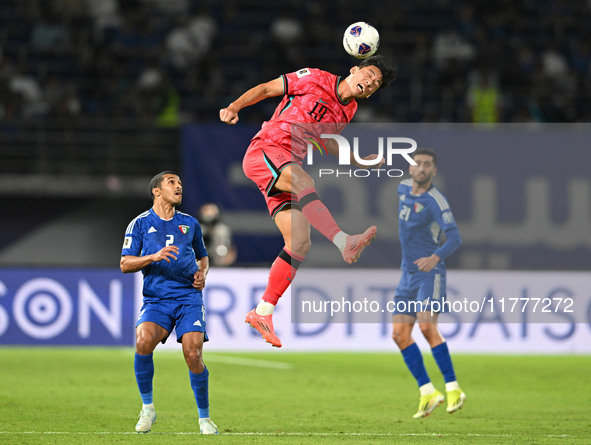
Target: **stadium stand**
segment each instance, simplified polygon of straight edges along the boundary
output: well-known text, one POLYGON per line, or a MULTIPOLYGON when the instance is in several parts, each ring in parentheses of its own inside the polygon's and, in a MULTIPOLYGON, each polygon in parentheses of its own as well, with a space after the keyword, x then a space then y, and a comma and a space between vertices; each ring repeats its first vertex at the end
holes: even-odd
POLYGON ((342 30, 354 18, 370 17, 381 33, 383 53, 397 63, 399 78, 387 94, 380 95, 380 118, 403 122, 434 121, 469 122, 467 103, 469 74, 485 69, 496 75, 503 100, 502 121, 515 122, 529 121, 566 122, 589 120, 588 102, 590 93, 589 3, 583 0, 565 3, 548 0, 509 2, 460 1, 410 2, 377 0, 366 4, 343 0, 335 11, 328 2, 311 2, 308 6, 295 1, 246 0, 241 2, 133 0, 85 1, 1 0, 0 26, 2 120, 25 117, 119 117, 156 120, 176 93, 181 119, 216 120, 218 107, 256 81, 307 65, 344 73, 353 61, 339 49, 342 30), (298 31, 292 38, 281 38, 281 28, 290 33, 294 25, 298 31), (280 18, 289 18, 289 24, 278 22, 280 18))

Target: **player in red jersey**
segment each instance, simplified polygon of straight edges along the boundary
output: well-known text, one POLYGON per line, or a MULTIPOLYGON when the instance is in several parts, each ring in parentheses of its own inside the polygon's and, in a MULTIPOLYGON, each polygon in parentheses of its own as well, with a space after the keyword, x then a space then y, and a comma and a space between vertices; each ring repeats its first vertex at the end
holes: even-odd
MULTIPOLYGON (((257 184, 264 196, 270 213, 284 238, 285 246, 271 266, 267 287, 258 306, 247 314, 246 322, 259 331, 266 341, 277 347, 281 347, 281 342, 274 332, 272 321, 273 310, 278 301, 290 284, 310 247, 310 225, 319 231, 338 247, 347 263, 356 262, 361 252, 375 237, 377 229, 374 225, 360 235, 349 235, 342 231, 316 192, 313 179, 301 167, 307 145, 303 143, 298 144, 292 131, 294 124, 329 124, 332 134, 338 134, 353 117, 357 109, 356 99, 368 98, 381 87, 389 84, 395 77, 394 70, 387 64, 382 56, 377 55, 363 60, 360 64, 351 68, 348 76, 343 78, 318 69, 305 68, 251 88, 228 106, 220 110, 220 120, 229 124, 235 124, 239 121, 238 113, 241 109, 270 97, 283 96, 271 119, 263 123, 261 130, 256 134, 246 152, 243 162, 243 168, 246 175, 257 184)), ((326 151, 338 156, 338 146, 334 140, 328 139, 325 143, 326 151)), ((374 167, 379 168, 385 161, 374 154, 364 160, 376 160, 374 167)), ((361 168, 368 168, 356 163, 351 155, 351 162, 361 168)))

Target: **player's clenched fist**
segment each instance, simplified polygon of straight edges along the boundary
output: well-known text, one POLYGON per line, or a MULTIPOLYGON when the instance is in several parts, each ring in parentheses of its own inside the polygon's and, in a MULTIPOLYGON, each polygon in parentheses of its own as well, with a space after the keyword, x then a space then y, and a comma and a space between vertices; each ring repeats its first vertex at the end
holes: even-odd
POLYGON ((220 110, 220 120, 225 123, 230 124, 232 125, 237 123, 239 119, 237 113, 233 111, 228 108, 224 108, 220 110))
POLYGON ((201 290, 205 287, 205 276, 202 271, 196 271, 193 277, 193 285, 196 289, 201 290))

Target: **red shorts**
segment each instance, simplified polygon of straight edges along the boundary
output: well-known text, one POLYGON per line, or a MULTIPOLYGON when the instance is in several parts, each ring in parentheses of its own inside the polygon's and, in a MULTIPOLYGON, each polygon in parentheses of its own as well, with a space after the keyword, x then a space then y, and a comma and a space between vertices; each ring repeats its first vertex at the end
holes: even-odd
POLYGON ((274 218, 277 213, 287 205, 293 206, 297 198, 289 192, 282 192, 273 188, 282 170, 292 164, 299 164, 291 158, 290 152, 268 142, 258 139, 254 139, 251 143, 246 152, 243 161, 243 170, 246 176, 254 182, 259 188, 265 199, 270 215, 274 218))

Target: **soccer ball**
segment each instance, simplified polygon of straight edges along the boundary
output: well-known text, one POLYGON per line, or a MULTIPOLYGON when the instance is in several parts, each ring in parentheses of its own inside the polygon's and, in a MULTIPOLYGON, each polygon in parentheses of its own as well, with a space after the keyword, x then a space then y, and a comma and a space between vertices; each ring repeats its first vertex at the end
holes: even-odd
POLYGON ((343 37, 343 45, 346 52, 352 56, 357 58, 364 59, 373 55, 378 49, 380 41, 378 31, 368 23, 364 22, 357 22, 350 25, 346 30, 343 37))

